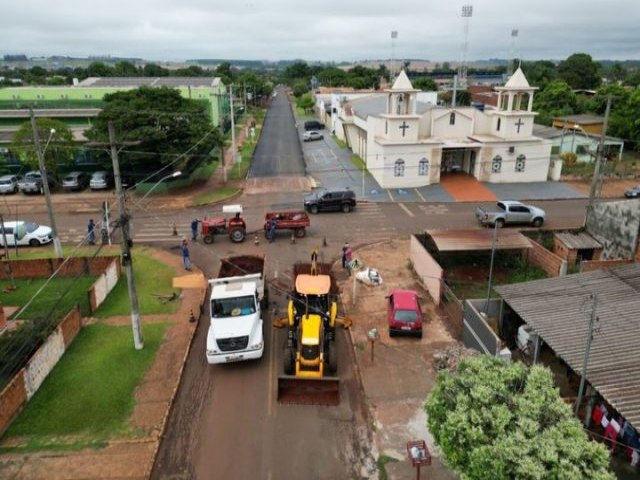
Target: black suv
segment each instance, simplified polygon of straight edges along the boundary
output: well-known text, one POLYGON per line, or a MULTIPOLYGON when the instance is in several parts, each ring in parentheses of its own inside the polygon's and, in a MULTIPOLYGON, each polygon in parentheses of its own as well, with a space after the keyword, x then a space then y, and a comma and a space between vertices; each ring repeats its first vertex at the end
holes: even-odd
POLYGON ((306 210, 313 214, 323 211, 342 211, 346 213, 350 212, 356 205, 355 193, 350 190, 330 191, 323 188, 320 188, 315 190, 309 195, 304 198, 304 206, 306 210))
POLYGON ((304 128, 306 131, 315 130, 320 130, 325 128, 324 124, 320 122, 315 120, 310 120, 312 121, 306 121, 304 124, 304 128))

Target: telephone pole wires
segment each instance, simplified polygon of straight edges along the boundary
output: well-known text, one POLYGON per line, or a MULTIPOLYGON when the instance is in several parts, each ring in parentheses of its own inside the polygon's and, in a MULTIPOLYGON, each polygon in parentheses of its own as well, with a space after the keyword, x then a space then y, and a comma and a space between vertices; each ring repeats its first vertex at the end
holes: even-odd
POLYGON ((109 121, 108 126, 110 149, 113 167, 115 183, 119 212, 119 223, 122 233, 122 263, 125 268, 130 304, 133 335, 135 350, 141 350, 144 346, 141 327, 137 293, 134 280, 134 275, 131 251, 132 242, 130 237, 129 224, 129 216, 126 210, 119 165, 118 155, 113 124, 109 121))
POLYGON ((594 205, 598 184, 600 180, 600 169, 604 151, 604 145, 610 111, 611 107, 612 97, 609 93, 607 97, 607 101, 603 126, 598 147, 591 186, 588 204, 588 210, 592 211, 594 205))

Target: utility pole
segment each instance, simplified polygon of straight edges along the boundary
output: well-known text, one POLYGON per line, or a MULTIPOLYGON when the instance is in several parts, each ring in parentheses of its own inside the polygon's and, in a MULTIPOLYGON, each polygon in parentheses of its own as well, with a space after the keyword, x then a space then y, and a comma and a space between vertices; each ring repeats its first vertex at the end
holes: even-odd
MULTIPOLYGON (((4 226, 4 217, 0 212, 0 230, 2 231, 2 235, 4 248, 5 256, 7 263, 7 270, 9 274, 10 278, 10 282, 13 287, 15 287, 15 283, 10 259, 9 254, 7 242, 6 233, 4 226)), ((17 232, 14 232, 14 244, 17 245, 17 240, 16 238, 17 232)))
POLYGON ((63 257, 62 247, 58 235, 51 200, 48 178, 44 158, 44 152, 41 147, 39 134, 34 113, 32 108, 29 108, 30 115, 33 134, 33 138, 39 164, 39 168, 42 179, 44 193, 48 211, 50 224, 52 231, 52 238, 54 246, 55 254, 58 259, 63 257))
POLYGON ((592 296, 593 302, 591 315, 587 337, 587 341, 583 360, 583 364, 581 374, 581 379, 577 398, 574 409, 574 413, 577 415, 581 403, 585 385, 587 368, 591 346, 593 338, 593 332, 595 324, 598 320, 596 313, 597 303, 597 293, 593 293, 592 296))
POLYGON ((490 296, 492 285, 492 276, 493 272, 494 262, 496 247, 496 241, 498 225, 498 220, 494 224, 494 229, 492 243, 489 278, 487 292, 487 299, 484 313, 488 316, 489 305, 490 301, 490 296))
POLYGON ((235 121, 234 117, 233 96, 233 92, 231 84, 229 87, 230 109, 231 121, 231 137, 232 143, 231 147, 232 151, 232 156, 233 164, 235 164, 237 160, 236 146, 235 137, 235 121))
POLYGON ((131 317, 135 350, 140 350, 144 347, 140 319, 137 293, 134 280, 134 276, 131 253, 131 243, 129 228, 129 216, 126 211, 118 158, 118 153, 116 148, 115 133, 112 122, 108 122, 109 141, 114 173, 114 177, 119 211, 119 222, 122 232, 122 263, 125 268, 131 312, 131 317))
POLYGON ((594 204, 598 182, 599 182, 601 161, 603 156, 605 138, 606 134, 612 99, 610 93, 607 97, 607 101, 602 131, 598 147, 597 152, 590 192, 588 204, 588 211, 592 211, 594 204))

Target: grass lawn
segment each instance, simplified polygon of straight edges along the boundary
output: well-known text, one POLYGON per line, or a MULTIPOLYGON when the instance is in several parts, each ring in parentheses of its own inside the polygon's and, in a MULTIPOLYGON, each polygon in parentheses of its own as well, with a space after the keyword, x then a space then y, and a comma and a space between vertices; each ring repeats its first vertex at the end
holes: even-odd
POLYGON ((218 201, 226 199, 235 195, 241 190, 237 188, 227 187, 222 187, 196 196, 193 201, 193 204, 197 206, 207 205, 218 201))
POLYGON ((95 324, 83 328, 76 339, 38 391, 4 435, 4 438, 16 438, 19 447, 4 448, 3 450, 74 449, 90 446, 100 447, 108 438, 136 436, 127 423, 134 407, 134 391, 151 364, 168 326, 165 322, 145 325, 143 330, 145 343, 144 349, 135 351, 130 326, 110 326, 95 324))
POLYGON ((351 158, 352 161, 359 171, 361 172, 365 170, 365 165, 362 159, 357 155, 352 155, 351 158))
MULTIPOLYGON (((145 247, 134 247, 132 255, 133 259, 134 275, 139 305, 140 314, 153 314, 174 313, 178 306, 178 301, 163 303, 153 294, 166 295, 173 293, 172 280, 175 273, 172 268, 154 259, 145 252, 149 250, 145 247)), ((130 314, 130 310, 126 276, 124 271, 116 286, 109 295, 105 301, 98 309, 95 315, 99 318, 105 318, 110 316, 130 314)))
MULTIPOLYGON (((18 260, 25 259, 50 258, 55 257, 55 254, 52 243, 49 246, 23 249, 19 247, 17 257, 15 254, 15 249, 9 249, 9 258, 18 260)), ((63 257, 77 256, 86 257, 93 256, 96 252, 96 246, 84 246, 78 247, 70 245, 62 245, 63 257)), ((98 255, 99 256, 119 255, 121 251, 120 245, 103 246, 98 255)))
POLYGON ((0 291, 2 291, 2 303, 6 306, 25 306, 29 300, 35 296, 34 300, 24 312, 20 314, 20 320, 28 320, 40 317, 52 317, 61 319, 72 309, 74 305, 78 304, 83 315, 89 315, 88 289, 95 282, 95 277, 81 277, 79 278, 55 278, 35 297, 36 293, 44 284, 47 279, 24 279, 14 280, 18 289, 6 293, 2 290, 11 283, 6 280, 0 281, 0 291))

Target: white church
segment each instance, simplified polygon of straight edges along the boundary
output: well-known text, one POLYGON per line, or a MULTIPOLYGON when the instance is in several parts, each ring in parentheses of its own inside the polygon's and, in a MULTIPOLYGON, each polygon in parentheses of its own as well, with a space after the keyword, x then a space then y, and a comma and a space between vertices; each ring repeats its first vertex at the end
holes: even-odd
POLYGON ((414 88, 403 70, 389 90, 342 102, 333 116, 335 134, 349 145, 353 152, 364 161, 369 172, 383 188, 413 188, 439 183, 443 175, 467 173, 482 182, 499 183, 536 182, 559 179, 561 162, 551 162, 551 142, 532 135, 536 113, 532 111, 534 87, 530 86, 522 71, 518 69, 503 87, 495 87, 498 94, 498 108, 482 111, 473 107, 440 107, 430 103, 422 103, 417 100, 418 91, 414 88))

